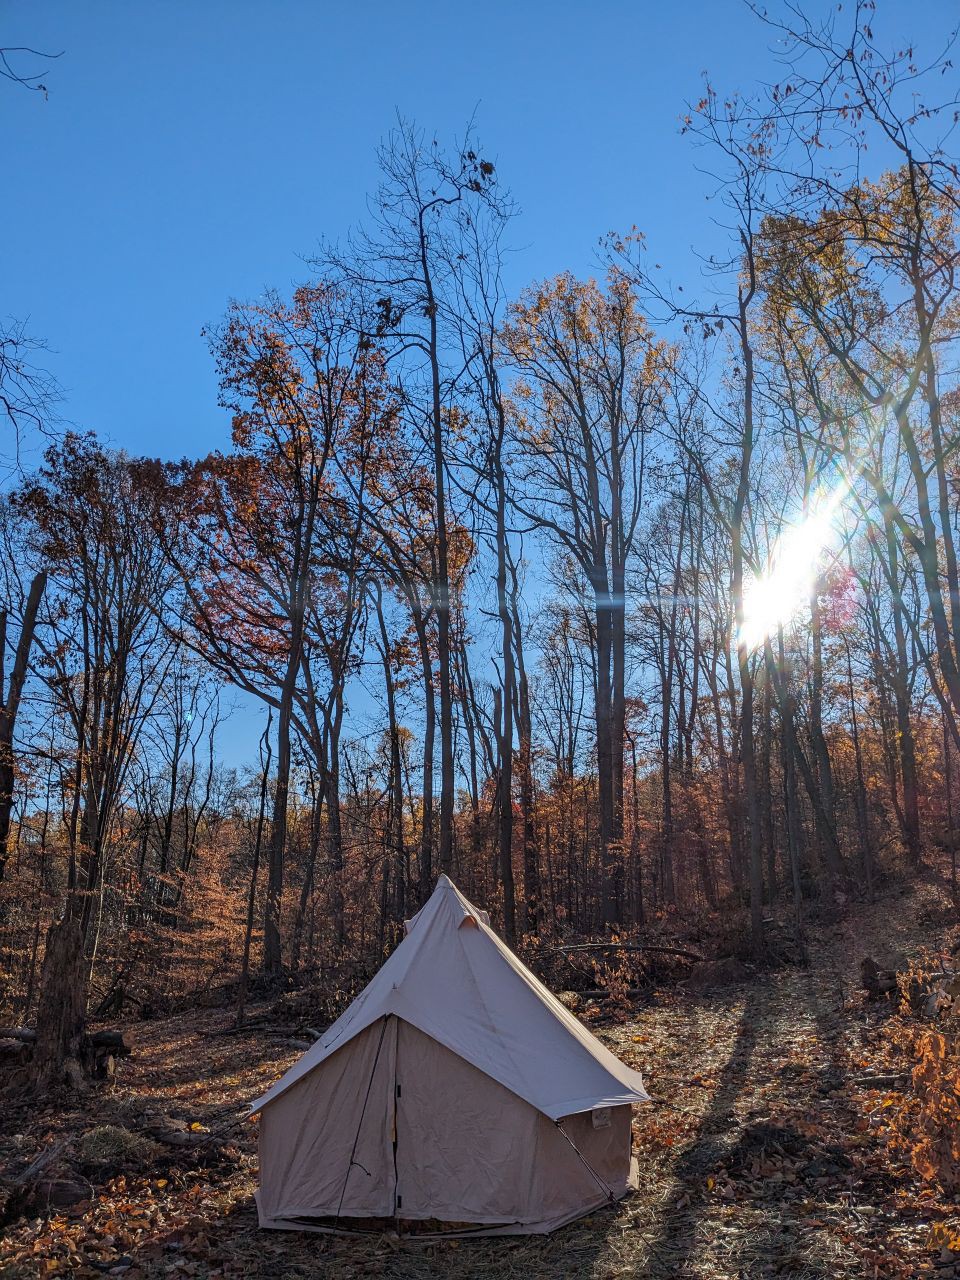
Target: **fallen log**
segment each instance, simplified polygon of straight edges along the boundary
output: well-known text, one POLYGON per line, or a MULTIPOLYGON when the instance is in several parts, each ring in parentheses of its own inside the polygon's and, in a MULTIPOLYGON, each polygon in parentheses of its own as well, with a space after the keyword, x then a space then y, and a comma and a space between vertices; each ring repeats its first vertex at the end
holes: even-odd
POLYGON ((204 1145, 210 1139, 211 1135, 204 1133, 193 1133, 174 1130, 164 1131, 150 1130, 150 1136, 159 1142, 170 1146, 194 1148, 204 1145))
POLYGON ((259 1026, 247 1025, 242 1028, 227 1028, 215 1034, 223 1035, 254 1034, 273 1040, 282 1040, 288 1042, 296 1047, 309 1048, 324 1034, 312 1028, 307 1028, 300 1030, 273 1025, 269 1026, 259 1026))
POLYGON ((675 955, 696 962, 704 962, 704 956, 682 948, 663 945, 648 944, 610 943, 595 943, 564 945, 552 948, 551 952, 564 954, 580 952, 612 950, 626 952, 654 952, 675 955))
MULTIPOLYGON (((103 1029, 82 1036, 77 1046, 76 1057, 71 1057, 64 1063, 62 1073, 71 1087, 82 1088, 84 1076, 92 1076, 99 1079, 113 1079, 118 1059, 130 1056, 132 1050, 121 1031, 112 1029, 103 1029)), ((36 1028, 0 1028, 0 1069, 18 1068, 33 1069, 37 1042, 36 1028)))
POLYGON ((630 988, 619 990, 615 992, 605 988, 598 988, 576 993, 580 1001, 608 999, 614 996, 625 996, 630 999, 636 999, 648 995, 649 991, 643 988, 630 988))
POLYGON ((102 1030, 93 1033, 87 1037, 93 1050, 111 1050, 115 1056, 129 1056, 132 1050, 126 1041, 123 1032, 115 1030, 102 1030))
MULTIPOLYGON (((124 1037, 124 1033, 118 1030, 100 1030, 89 1034, 85 1038, 88 1044, 95 1049, 102 1049, 107 1048, 116 1050, 120 1056, 130 1055, 131 1050, 124 1037)), ((17 1040, 26 1043, 35 1043, 37 1038, 37 1032, 35 1028, 18 1027, 16 1028, 0 1028, 0 1040, 17 1040)))
POLYGON ((906 1073, 869 1075, 854 1079, 852 1082, 855 1087, 874 1089, 884 1088, 889 1089, 902 1088, 910 1084, 910 1075, 906 1073))
POLYGON ((261 1020, 245 1020, 241 1026, 233 1025, 219 1029, 212 1033, 217 1036, 231 1037, 236 1036, 246 1036, 258 1034, 268 1034, 272 1031, 278 1031, 280 1028, 272 1027, 261 1020))
POLYGON ((32 1046, 27 1042, 9 1039, 0 1039, 0 1065, 19 1065, 29 1060, 32 1053, 32 1046))

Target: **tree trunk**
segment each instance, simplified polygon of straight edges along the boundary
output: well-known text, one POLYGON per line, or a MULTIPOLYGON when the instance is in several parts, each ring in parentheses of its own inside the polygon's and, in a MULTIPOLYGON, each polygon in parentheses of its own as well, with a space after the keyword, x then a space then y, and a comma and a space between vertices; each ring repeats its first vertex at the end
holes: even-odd
POLYGON ((512 947, 516 944, 515 890, 513 867, 513 789, 514 703, 515 695, 513 617, 509 607, 507 587, 507 561, 506 500, 505 485, 499 451, 495 461, 496 487, 496 588, 500 626, 503 669, 499 711, 498 740, 498 781, 497 798, 499 869, 504 901, 503 913, 505 938, 512 947))
POLYGON ((438 309, 434 294, 426 231, 421 217, 420 228, 420 256, 429 325, 429 360, 431 375, 431 425, 436 514, 437 556, 437 578, 435 589, 438 641, 438 658, 440 703, 441 781, 439 835, 439 860, 441 872, 449 874, 452 870, 453 850, 454 779, 453 729, 453 697, 451 673, 451 602, 446 504, 446 484, 442 397, 438 331, 438 309))
POLYGON ((750 284, 738 292, 739 338, 744 365, 743 378, 743 429, 738 483, 731 523, 732 590, 741 699, 740 733, 741 739, 742 778, 749 840, 749 872, 751 936, 754 950, 760 952, 763 946, 763 876, 754 733, 754 679, 750 656, 743 636, 744 614, 744 516, 749 495, 754 436, 754 362, 748 317, 749 305, 755 290, 754 263, 749 239, 744 238, 750 284))
POLYGON ((291 755, 291 718, 293 689, 291 681, 288 689, 285 683, 279 711, 277 741, 277 768, 268 855, 267 888, 264 921, 263 966, 268 975, 278 975, 282 968, 281 918, 291 755))
MULTIPOLYGON (((326 784, 328 853, 328 870, 335 941, 342 948, 346 942, 346 930, 343 881, 344 861, 342 821, 340 798, 340 759, 339 746, 340 724, 338 723, 329 736, 329 757, 326 784)), ((342 710, 337 715, 338 722, 342 717, 342 710)))
POLYGON ((596 564, 591 578, 595 596, 596 652, 597 658, 595 700, 596 743, 600 832, 600 906, 602 923, 609 927, 616 923, 616 865, 619 854, 615 841, 615 802, 614 789, 612 681, 611 676, 612 648, 612 623, 606 567, 602 564, 596 564))
POLYGON ((811 622, 812 664, 810 690, 810 733, 814 759, 816 779, 826 827, 832 834, 821 838, 823 856, 831 879, 837 879, 843 870, 830 849, 824 843, 832 839, 839 855, 839 847, 836 840, 836 819, 832 768, 822 725, 823 675, 821 614, 818 587, 815 582, 810 597, 811 622))
POLYGON ((846 647, 847 660, 848 690, 856 772, 856 808, 862 867, 869 900, 873 901, 873 885, 872 862, 869 833, 869 815, 855 696, 849 643, 846 647))
POLYGON ((272 724, 272 709, 269 709, 266 729, 261 740, 261 765, 262 771, 256 832, 248 893, 244 938, 235 1025, 240 1028, 243 1024, 249 976, 249 962, 262 843, 272 746, 270 735, 272 724))
POLYGON ((390 658, 389 639, 382 604, 382 595, 378 584, 374 598, 378 621, 387 705, 390 761, 389 772, 389 784, 390 802, 388 818, 388 841, 394 866, 394 890, 393 901, 397 919, 402 919, 406 911, 406 861, 403 814, 404 802, 402 763, 393 674, 390 658))
MULTIPOLYGON (((86 995, 86 965, 81 924, 76 912, 69 910, 65 916, 48 930, 41 976, 41 990, 37 1018, 37 1040, 32 1066, 35 1084, 40 1088, 63 1083, 72 1063, 78 1060, 85 1021, 86 995)), ((71 1081, 76 1079, 71 1071, 71 1081)))
POLYGON ((536 838, 532 750, 532 737, 533 733, 528 680, 526 671, 516 589, 512 598, 517 658, 517 703, 520 746, 519 752, 521 776, 521 807, 523 831, 523 868, 526 930, 532 932, 539 930, 543 915, 543 909, 539 851, 536 838))
POLYGON ((904 605, 900 581, 899 558, 894 528, 888 511, 884 520, 892 590, 895 649, 895 661, 892 677, 897 725, 897 740, 902 789, 902 832, 909 862, 916 868, 922 860, 917 769, 908 680, 909 665, 904 622, 904 605))
POLYGON ((0 880, 3 879, 7 858, 15 780, 13 740, 19 706, 28 669, 29 657, 36 631, 38 611, 46 584, 46 572, 40 572, 33 579, 28 596, 8 688, 4 690, 5 678, 6 614, 0 615, 2 626, 0 630, 0 880))
POLYGON ((422 789, 422 809, 419 888, 421 905, 426 901, 433 889, 432 849, 433 845, 433 783, 436 712, 432 663, 425 623, 422 618, 415 615, 414 620, 420 650, 424 691, 424 723, 422 789))
MULTIPOLYGON (((777 896, 776 845, 772 801, 771 755, 772 729, 772 709, 773 691, 769 677, 769 666, 767 663, 767 676, 762 685, 761 753, 760 762, 762 783, 760 793, 761 828, 766 857, 767 902, 771 905, 775 903, 777 896)), ((770 654, 769 643, 765 648, 765 654, 770 654)))

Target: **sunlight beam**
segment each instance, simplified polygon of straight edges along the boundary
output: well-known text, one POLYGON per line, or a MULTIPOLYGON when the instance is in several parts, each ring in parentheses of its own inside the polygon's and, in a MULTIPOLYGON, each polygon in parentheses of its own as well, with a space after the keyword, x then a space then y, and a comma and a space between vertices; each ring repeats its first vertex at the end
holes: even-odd
POLYGON ((747 580, 744 585, 743 618, 738 634, 739 643, 751 650, 758 647, 781 627, 789 625, 808 605, 816 578, 822 567, 824 555, 836 538, 835 514, 849 491, 849 483, 844 481, 817 502, 803 519, 782 531, 772 550, 766 571, 747 580))

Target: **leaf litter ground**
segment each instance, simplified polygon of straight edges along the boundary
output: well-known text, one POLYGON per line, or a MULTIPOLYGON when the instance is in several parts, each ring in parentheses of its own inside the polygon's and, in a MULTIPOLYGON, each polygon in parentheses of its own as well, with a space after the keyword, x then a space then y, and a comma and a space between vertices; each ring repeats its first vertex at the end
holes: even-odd
POLYGON ((43 1275, 230 1278, 357 1277, 544 1280, 556 1277, 746 1278, 909 1277, 954 1275, 953 1260, 928 1248, 932 1226, 949 1218, 954 1209, 916 1179, 907 1157, 891 1149, 884 1114, 898 1096, 873 1085, 878 1073, 909 1070, 908 1061, 892 1062, 883 1009, 870 1006, 858 988, 858 964, 861 957, 942 945, 951 918, 934 883, 921 883, 836 923, 810 929, 810 967, 780 971, 713 992, 661 990, 646 1008, 595 1017, 591 1027, 616 1053, 643 1071, 655 1102, 635 1113, 634 1142, 640 1168, 640 1193, 548 1237, 440 1242, 263 1232, 255 1224, 256 1124, 243 1118, 245 1106, 301 1052, 258 1031, 230 1037, 228 1012, 207 1012, 130 1027, 135 1049, 118 1084, 62 1110, 49 1103, 5 1107, 0 1124, 0 1170, 13 1178, 48 1145, 65 1141, 71 1164, 42 1183, 25 1215, 8 1221, 0 1243, 0 1273, 11 1280, 43 1275), (77 1154, 109 1147, 109 1125, 145 1139, 120 1146, 115 1164, 79 1163, 77 1154))

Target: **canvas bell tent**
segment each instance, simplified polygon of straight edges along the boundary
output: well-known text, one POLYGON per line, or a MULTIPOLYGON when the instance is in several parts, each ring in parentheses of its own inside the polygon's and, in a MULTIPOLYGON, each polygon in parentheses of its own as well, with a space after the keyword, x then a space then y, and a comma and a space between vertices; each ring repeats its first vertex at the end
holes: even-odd
POLYGON ((436 1230, 478 1233, 545 1233, 623 1194, 637 1183, 636 1164, 631 1155, 631 1105, 648 1099, 640 1075, 620 1062, 526 969, 490 928, 487 915, 470 904, 444 875, 431 897, 407 925, 405 939, 347 1011, 251 1109, 261 1112, 259 1218, 264 1227, 327 1230, 367 1218, 436 1223, 436 1230))

